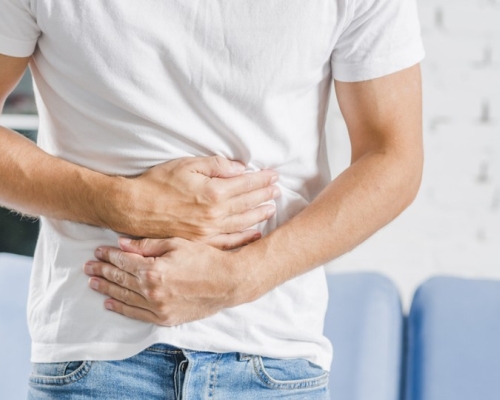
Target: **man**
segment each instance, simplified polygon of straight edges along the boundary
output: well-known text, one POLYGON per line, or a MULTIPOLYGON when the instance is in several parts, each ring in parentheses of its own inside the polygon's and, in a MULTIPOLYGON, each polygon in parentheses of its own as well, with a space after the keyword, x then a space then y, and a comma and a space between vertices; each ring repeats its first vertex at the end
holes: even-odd
POLYGON ((0 0, 0 91, 3 101, 29 63, 35 80, 40 120, 39 149, 6 128, 0 130, 0 203, 25 213, 43 216, 33 270, 27 314, 33 342, 30 398, 211 398, 229 399, 284 398, 311 399, 328 398, 327 379, 333 352, 322 332, 327 295, 323 264, 347 252, 397 216, 414 199, 420 183, 422 164, 420 60, 423 56, 415 5, 411 0, 362 0, 181 2, 177 1, 99 2, 36 0, 0 0), (352 164, 330 183, 324 138, 324 127, 332 77, 352 144, 352 164))

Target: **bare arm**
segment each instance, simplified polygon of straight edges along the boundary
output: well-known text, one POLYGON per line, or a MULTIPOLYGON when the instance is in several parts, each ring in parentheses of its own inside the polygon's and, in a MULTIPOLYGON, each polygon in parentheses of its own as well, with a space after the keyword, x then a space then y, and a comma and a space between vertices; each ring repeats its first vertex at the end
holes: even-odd
MULTIPOLYGON (((258 207, 262 203, 279 196, 279 190, 272 184, 278 175, 272 171, 264 171, 253 174, 243 174, 245 166, 220 157, 190 158, 176 160, 160 165, 133 179, 105 175, 52 156, 43 151, 29 140, 9 129, 0 126, 0 204, 26 214, 73 221, 112 229, 119 232, 141 237, 165 237, 176 236, 199 241, 221 248, 237 247, 254 240, 260 235, 256 230, 242 231, 271 216, 275 209, 269 205, 258 207)), ((29 58, 17 58, 0 55, 0 112, 7 97, 21 78, 29 62, 29 58)))
POLYGON ((420 67, 416 66, 378 79, 355 83, 335 83, 340 107, 348 127, 352 149, 352 164, 325 188, 315 200, 299 214, 264 238, 245 247, 234 253, 225 253, 198 243, 175 239, 121 242, 122 251, 105 247, 95 254, 103 262, 91 262, 84 267, 97 285, 98 291, 111 297, 106 302, 113 310, 129 317, 165 325, 173 325, 205 317, 225 308, 255 300, 275 287, 296 276, 304 273, 351 250, 402 212, 414 200, 421 181, 423 158, 421 112, 421 88, 420 67))
POLYGON ((277 271, 273 285, 278 285, 284 281, 336 258, 354 248, 396 217, 413 201, 419 189, 422 175, 423 159, 421 86, 420 66, 416 66, 375 80, 353 83, 334 82, 340 107, 348 128, 352 150, 350 166, 340 175, 301 213, 261 241, 250 246, 241 253, 248 263, 257 256, 261 259, 270 260, 269 265, 261 266, 262 271, 274 265, 277 271))

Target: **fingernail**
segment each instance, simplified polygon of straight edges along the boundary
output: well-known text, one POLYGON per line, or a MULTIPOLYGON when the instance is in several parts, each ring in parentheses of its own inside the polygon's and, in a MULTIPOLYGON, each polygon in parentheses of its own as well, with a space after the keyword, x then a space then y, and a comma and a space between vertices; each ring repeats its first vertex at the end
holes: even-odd
POLYGON ((279 175, 273 175, 271 178, 271 184, 273 184, 277 182, 278 182, 279 178, 279 175))
POLYGON ((92 274, 94 273, 93 268, 93 263, 91 262, 87 262, 84 266, 84 272, 88 274, 92 274))
POLYGON ((110 302, 105 302, 104 304, 106 309, 111 310, 113 309, 112 303, 110 302))
POLYGON ((97 290, 99 286, 99 282, 97 280, 93 279, 91 279, 90 282, 90 286, 91 288, 97 290))
POLYGON ((277 187, 276 186, 273 190, 273 199, 275 199, 279 197, 280 197, 281 193, 280 189, 277 187))
POLYGON ((125 245, 129 245, 132 241, 132 239, 124 237, 120 237, 119 239, 119 243, 125 245))
POLYGON ((261 238, 261 233, 257 233, 252 237, 252 241, 255 241, 261 238))
POLYGON ((97 258, 101 258, 103 253, 103 252, 101 248, 97 248, 95 251, 95 255, 97 258))

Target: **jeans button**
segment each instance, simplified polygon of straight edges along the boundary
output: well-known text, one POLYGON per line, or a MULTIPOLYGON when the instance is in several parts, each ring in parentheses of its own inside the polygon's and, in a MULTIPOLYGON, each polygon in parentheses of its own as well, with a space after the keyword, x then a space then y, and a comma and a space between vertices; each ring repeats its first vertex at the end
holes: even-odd
POLYGON ((185 360, 181 362, 180 367, 180 371, 183 373, 185 373, 187 369, 187 364, 189 363, 185 360))

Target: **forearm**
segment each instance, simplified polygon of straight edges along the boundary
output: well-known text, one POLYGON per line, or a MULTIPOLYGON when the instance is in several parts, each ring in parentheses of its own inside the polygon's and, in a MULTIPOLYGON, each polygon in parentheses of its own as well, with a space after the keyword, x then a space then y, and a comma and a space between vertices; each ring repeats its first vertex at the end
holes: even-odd
POLYGON ((4 127, 0 127, 0 151, 2 155, 0 159, 0 204, 17 211, 34 216, 44 216, 77 222, 109 228, 115 228, 113 221, 119 219, 115 214, 119 209, 118 201, 123 195, 123 178, 107 176, 49 155, 27 139, 16 133, 4 127))
POLYGON ((314 201, 298 215, 259 241, 245 247, 238 256, 238 261, 244 264, 243 270, 249 287, 253 288, 254 292, 244 294, 253 298, 258 297, 280 284, 292 278, 338 257, 354 248, 401 213, 413 200, 420 184, 422 167, 422 157, 420 153, 406 154, 401 151, 371 151, 362 156, 326 187, 314 201))
POLYGON ((120 241, 121 250, 104 246, 95 254, 98 260, 86 264, 85 271, 96 285, 94 289, 110 297, 106 302, 112 310, 128 317, 167 326, 172 326, 206 317, 223 309, 254 301, 279 285, 349 251, 399 214, 413 199, 419 185, 421 172, 421 156, 412 151, 413 156, 374 150, 361 157, 336 179, 301 213, 265 237, 234 252, 225 252, 194 242, 175 238, 159 240, 120 241))
POLYGON ((397 216, 413 201, 421 181, 423 158, 421 112, 421 87, 419 65, 381 78, 355 83, 336 83, 336 93, 349 133, 352 151, 352 165, 327 186, 302 212, 261 239, 242 248, 236 252, 224 252, 189 241, 175 238, 162 240, 120 241, 121 250, 108 247, 95 254, 99 261, 86 266, 86 271, 98 286, 98 291, 109 296, 113 311, 145 321, 169 326, 203 318, 226 308, 254 301, 279 285, 351 250, 397 216))
POLYGON ((82 223, 111 229, 118 232, 138 237, 158 238, 176 236, 204 242, 218 248, 232 249, 260 238, 260 233, 250 227, 270 217, 274 212, 274 207, 263 203, 279 196, 279 190, 272 185, 278 174, 269 170, 244 175, 245 166, 218 156, 206 157, 186 157, 160 164, 148 170, 138 177, 132 178, 105 175, 52 156, 44 152, 33 143, 15 132, 0 127, 0 151, 4 155, 0 160, 0 204, 28 215, 43 216, 82 223))

